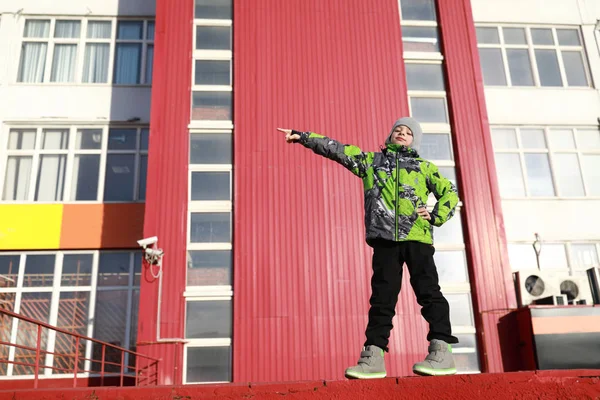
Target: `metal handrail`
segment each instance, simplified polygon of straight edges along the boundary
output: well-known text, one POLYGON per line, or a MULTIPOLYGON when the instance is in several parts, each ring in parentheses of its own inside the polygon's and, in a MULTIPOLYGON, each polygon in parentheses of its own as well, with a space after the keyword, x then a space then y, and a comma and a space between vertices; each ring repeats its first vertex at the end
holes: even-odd
MULTIPOLYGON (((78 372, 91 373, 100 373, 100 386, 104 386, 105 365, 119 366, 119 386, 123 386, 125 376, 133 376, 124 371, 125 354, 136 357, 136 367, 127 366, 128 370, 134 369, 135 375, 135 386, 158 386, 158 366, 161 360, 126 349, 122 347, 59 328, 38 320, 0 308, 0 315, 5 315, 37 326, 37 339, 35 348, 10 342, 0 341, 0 345, 4 345, 30 351, 35 351, 35 363, 30 363, 0 359, 0 364, 12 364, 34 368, 34 388, 38 389, 39 375, 39 368, 62 371, 73 372, 73 387, 77 387, 78 372), (67 335, 75 339, 75 355, 47 351, 41 348, 43 328, 67 335), (50 354, 54 356, 58 355, 63 358, 74 358, 73 367, 68 369, 47 365, 40 365, 41 354, 45 356, 50 354), (102 355, 101 359, 86 358, 85 354, 81 355, 79 349, 81 339, 101 345, 102 355), (95 371, 78 368, 80 361, 89 361, 93 366, 93 362, 101 364, 101 371, 95 371), (120 363, 105 361, 107 348, 120 352, 120 363), (140 366, 142 359, 146 360, 145 366, 140 366), (151 373, 147 370, 155 370, 151 373), (150 380, 151 376, 155 379, 150 380)), ((106 372, 111 376, 115 376, 115 372, 106 372)))

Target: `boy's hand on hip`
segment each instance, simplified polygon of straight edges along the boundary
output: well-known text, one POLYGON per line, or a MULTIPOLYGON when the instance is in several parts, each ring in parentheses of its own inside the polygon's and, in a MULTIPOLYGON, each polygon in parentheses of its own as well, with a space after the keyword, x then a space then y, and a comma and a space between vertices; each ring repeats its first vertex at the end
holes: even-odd
POLYGON ((417 212, 419 216, 426 220, 431 220, 431 217, 429 213, 425 207, 421 207, 417 209, 417 212))
POLYGON ((285 138, 287 143, 293 143, 299 140, 300 138, 301 137, 297 134, 292 134, 292 130, 288 129, 277 128, 277 130, 286 134, 285 138))

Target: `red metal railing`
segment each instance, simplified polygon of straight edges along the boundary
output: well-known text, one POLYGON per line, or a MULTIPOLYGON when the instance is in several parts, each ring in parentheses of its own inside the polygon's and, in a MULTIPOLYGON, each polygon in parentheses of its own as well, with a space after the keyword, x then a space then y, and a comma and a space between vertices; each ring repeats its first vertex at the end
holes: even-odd
POLYGON ((33 369, 34 381, 34 388, 38 388, 40 369, 47 369, 61 373, 73 373, 73 387, 77 387, 78 373, 90 373, 89 377, 99 377, 99 386, 104 386, 106 378, 118 378, 119 386, 124 386, 125 378, 129 382, 133 381, 135 386, 154 386, 158 384, 158 365, 160 360, 108 343, 59 328, 37 320, 0 308, 0 314, 12 318, 13 324, 15 319, 35 325, 37 328, 35 342, 35 347, 0 340, 0 346, 8 346, 28 352, 35 352, 35 362, 9 361, 8 357, 0 360, 0 364, 20 366, 33 369), (45 350, 42 344, 42 332, 44 328, 65 335, 75 340, 75 354, 58 353, 45 350), (82 341, 88 341, 100 347, 101 359, 87 358, 79 352, 82 341), (72 358, 72 368, 64 368, 48 364, 44 361, 40 366, 40 360, 45 360, 47 355, 62 359, 72 358), (107 350, 114 355, 120 355, 118 363, 111 360, 106 360, 107 350), (135 366, 126 365, 125 358, 135 358, 135 366), (90 361, 90 370, 85 369, 85 361, 90 361), (80 362, 83 362, 84 368, 79 368, 80 362), (99 366, 99 370, 94 370, 94 365, 99 366), (114 371, 105 371, 110 368, 114 371))

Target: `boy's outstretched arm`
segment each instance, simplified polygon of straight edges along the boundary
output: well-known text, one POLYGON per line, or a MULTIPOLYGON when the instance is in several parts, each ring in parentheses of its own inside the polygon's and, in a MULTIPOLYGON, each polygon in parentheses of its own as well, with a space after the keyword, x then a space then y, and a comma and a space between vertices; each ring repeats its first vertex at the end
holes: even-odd
POLYGON ((431 218, 430 223, 435 226, 439 227, 450 219, 455 213, 456 207, 459 201, 457 189, 449 180, 440 174, 438 168, 433 163, 428 163, 427 183, 429 191, 433 193, 437 200, 437 202, 433 210, 430 214, 431 218))
POLYGON ((286 142, 291 143, 299 143, 315 152, 315 153, 337 162, 345 167, 358 177, 364 177, 373 159, 373 153, 366 153, 356 146, 350 145, 345 145, 337 141, 321 135, 311 132, 303 132, 287 129, 277 128, 277 130, 286 134, 286 142))

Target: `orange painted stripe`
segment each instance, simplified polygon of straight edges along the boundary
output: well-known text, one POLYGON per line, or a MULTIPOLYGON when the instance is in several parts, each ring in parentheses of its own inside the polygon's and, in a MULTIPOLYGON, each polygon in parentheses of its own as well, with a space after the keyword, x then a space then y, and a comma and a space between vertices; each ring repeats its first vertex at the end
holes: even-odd
POLYGON ((137 247, 136 240, 142 238, 143 233, 144 211, 145 205, 141 203, 120 203, 118 204, 68 204, 64 206, 60 247, 64 249, 90 249, 113 248, 130 248, 137 247))
POLYGON ((572 316, 568 317, 554 317, 532 318, 533 332, 535 335, 542 334, 556 334, 579 333, 600 333, 600 316, 572 316))

